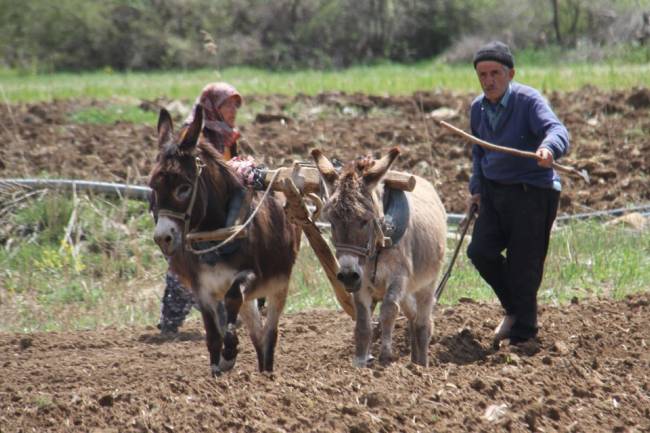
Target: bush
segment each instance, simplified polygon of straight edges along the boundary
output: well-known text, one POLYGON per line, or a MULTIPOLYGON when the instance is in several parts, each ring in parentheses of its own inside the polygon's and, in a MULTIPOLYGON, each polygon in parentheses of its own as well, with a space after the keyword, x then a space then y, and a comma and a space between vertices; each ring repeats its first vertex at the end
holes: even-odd
POLYGON ((551 44, 572 48, 635 42, 650 44, 650 17, 639 13, 639 5, 650 11, 650 1, 557 0, 557 21, 551 2, 507 0, 474 0, 273 0, 107 0, 99 3, 77 0, 60 0, 56 2, 0 0, 0 62, 10 67, 31 70, 87 70, 108 67, 118 70, 144 70, 170 68, 220 67, 243 64, 267 68, 331 68, 386 59, 407 62, 435 56, 447 50, 449 60, 467 60, 481 41, 499 38, 519 49, 544 47, 551 44))

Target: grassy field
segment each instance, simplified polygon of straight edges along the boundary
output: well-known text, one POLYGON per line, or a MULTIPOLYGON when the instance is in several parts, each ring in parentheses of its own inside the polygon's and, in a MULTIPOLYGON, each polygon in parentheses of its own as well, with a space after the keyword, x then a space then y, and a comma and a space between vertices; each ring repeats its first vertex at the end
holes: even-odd
MULTIPOLYGON (((50 193, 26 202, 4 217, 0 234, 4 246, 0 251, 0 332, 20 332, 83 329, 109 326, 156 325, 164 286, 165 260, 151 239, 153 224, 145 203, 126 200, 119 201, 83 196, 76 198, 50 193)), ((553 235, 545 279, 540 294, 541 302, 564 303, 573 297, 582 298, 604 296, 620 298, 627 294, 646 290, 650 285, 650 232, 636 232, 623 227, 605 226, 598 222, 582 222, 560 227, 553 235)), ((305 241, 292 277, 287 312, 293 312, 309 308, 339 308, 322 269, 305 241)), ((442 300, 446 304, 455 303, 459 298, 467 297, 479 300, 494 300, 491 291, 482 281, 465 256, 461 253, 442 300)), ((449 239, 449 252, 454 248, 455 240, 449 239)), ((194 311, 192 320, 198 320, 198 314, 194 311)))
MULTIPOLYGON (((408 94, 420 90, 447 89, 462 92, 476 92, 480 90, 471 66, 451 66, 437 61, 428 61, 411 65, 389 64, 373 66, 361 66, 339 71, 272 72, 249 68, 230 68, 219 71, 209 70, 136 73, 117 73, 109 71, 75 74, 60 73, 47 75, 32 75, 14 71, 0 71, 0 96, 4 102, 34 101, 70 98, 121 99, 128 101, 161 97, 190 100, 198 94, 203 85, 211 81, 224 80, 234 84, 243 95, 258 94, 315 94, 326 91, 360 92, 374 94, 408 94)), ((517 67, 516 79, 545 91, 572 91, 589 84, 604 89, 616 89, 650 85, 650 64, 599 64, 578 63, 566 65, 521 65, 517 67)))

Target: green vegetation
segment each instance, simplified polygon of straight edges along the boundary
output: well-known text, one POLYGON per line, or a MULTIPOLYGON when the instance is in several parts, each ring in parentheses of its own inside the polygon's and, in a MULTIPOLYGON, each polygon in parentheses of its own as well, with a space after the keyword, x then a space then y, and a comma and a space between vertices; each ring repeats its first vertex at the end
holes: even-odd
POLYGON ((74 123, 111 124, 119 121, 143 124, 155 124, 158 113, 150 111, 144 111, 135 105, 119 104, 109 104, 101 107, 91 107, 76 111, 70 115, 70 120, 74 123))
POLYGON ((111 0, 96 2, 79 0, 31 1, 0 0, 0 64, 26 71, 84 71, 106 68, 123 71, 222 67, 247 65, 268 69, 338 68, 385 60, 404 62, 419 61, 443 54, 452 54, 453 60, 468 59, 479 44, 493 38, 506 40, 519 49, 561 46, 563 60, 566 51, 579 51, 579 56, 591 60, 603 60, 610 47, 648 44, 648 26, 643 16, 650 8, 650 0, 555 0, 551 2, 534 0, 272 0, 175 0, 165 1, 137 0, 111 0))
MULTIPOLYGON (((582 221, 560 226, 553 232, 539 298, 541 302, 565 303, 575 297, 579 299, 597 296, 612 297, 618 300, 629 294, 644 291, 650 286, 650 257, 647 252, 650 251, 650 230, 639 232, 623 226, 609 226, 600 221, 582 221)), ((490 288, 485 284, 466 257, 460 256, 441 302, 454 303, 461 297, 469 297, 475 299, 488 299, 493 296, 490 288)))
MULTIPOLYGON (((95 328, 104 326, 155 325, 158 319, 160 300, 164 287, 165 260, 151 239, 153 224, 145 203, 127 200, 108 200, 101 197, 81 197, 75 201, 65 196, 49 193, 40 198, 26 202, 3 220, 0 231, 0 324, 0 331, 23 332, 95 328)), ((541 302, 564 303, 574 297, 583 298, 598 296, 620 298, 628 294, 647 290, 650 284, 650 231, 639 232, 620 226, 610 226, 595 221, 573 223, 559 228, 553 234, 546 272, 540 295, 541 302)), ((292 278, 287 311, 294 312, 310 308, 339 308, 324 272, 304 239, 303 246, 292 278)), ((464 296, 480 300, 493 300, 494 296, 461 252, 442 300, 446 304, 454 303, 464 296)), ((455 239, 449 239, 449 255, 455 245, 455 239)))
MULTIPOLYGON (((24 75, 8 71, 0 73, 0 96, 9 102, 49 100, 67 98, 88 98, 103 99, 120 98, 127 103, 115 105, 111 117, 116 118, 132 118, 147 121, 148 117, 138 118, 131 109, 125 109, 123 105, 135 105, 137 99, 154 99, 160 97, 192 101, 205 84, 212 81, 224 80, 234 84, 243 95, 260 94, 315 94, 326 91, 362 92, 372 94, 408 94, 420 90, 445 89, 462 92, 480 92, 475 75, 470 65, 451 66, 434 60, 411 65, 387 64, 355 67, 340 71, 328 71, 272 72, 250 68, 228 68, 219 73, 215 71, 128 73, 97 72, 76 74, 60 73, 48 75, 24 75)), ((569 65, 518 65, 516 80, 543 90, 571 91, 590 84, 604 89, 620 89, 635 86, 650 86, 650 64, 599 64, 577 63, 569 65)), ((91 118, 96 114, 86 113, 81 118, 91 118)))

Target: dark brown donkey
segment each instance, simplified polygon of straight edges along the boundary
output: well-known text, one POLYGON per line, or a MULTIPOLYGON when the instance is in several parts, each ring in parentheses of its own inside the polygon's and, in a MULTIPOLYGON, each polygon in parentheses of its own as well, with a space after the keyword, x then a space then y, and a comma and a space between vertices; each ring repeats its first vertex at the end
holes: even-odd
POLYGON ((330 196, 322 213, 331 223, 333 240, 340 266, 337 277, 353 295, 356 317, 354 336, 355 346, 354 365, 363 367, 372 359, 370 355, 372 304, 380 301, 381 350, 379 360, 383 364, 393 361, 392 335, 397 314, 401 308, 409 321, 411 340, 411 358, 414 363, 428 365, 428 346, 432 331, 431 317, 434 300, 434 285, 444 259, 447 226, 445 210, 432 184, 423 178, 417 178, 415 189, 398 196, 401 203, 403 214, 408 213, 399 228, 403 233, 393 246, 385 245, 384 230, 388 219, 395 214, 383 215, 382 192, 376 187, 400 152, 395 148, 380 160, 364 159, 349 163, 339 174, 319 149, 312 152, 318 168, 330 191, 330 196))
POLYGON ((255 196, 250 200, 241 200, 245 190, 238 177, 229 167, 214 148, 201 137, 203 114, 199 106, 194 119, 179 139, 175 139, 171 117, 165 109, 161 110, 158 122, 159 153, 150 177, 150 185, 153 191, 152 207, 156 221, 154 239, 168 260, 171 269, 186 287, 191 287, 198 300, 204 323, 212 373, 216 375, 233 368, 237 353, 236 323, 239 313, 248 330, 257 354, 260 371, 273 371, 274 351, 278 336, 278 321, 285 304, 290 276, 299 246, 300 230, 289 223, 279 202, 272 194, 260 202, 262 195, 255 196), (247 235, 214 251, 203 252, 216 245, 188 243, 186 237, 188 233, 209 231, 224 228, 228 213, 238 199, 243 203, 238 211, 241 216, 249 216, 261 202, 261 206, 247 229, 247 235), (266 296, 267 313, 265 323, 261 319, 255 299, 266 296))

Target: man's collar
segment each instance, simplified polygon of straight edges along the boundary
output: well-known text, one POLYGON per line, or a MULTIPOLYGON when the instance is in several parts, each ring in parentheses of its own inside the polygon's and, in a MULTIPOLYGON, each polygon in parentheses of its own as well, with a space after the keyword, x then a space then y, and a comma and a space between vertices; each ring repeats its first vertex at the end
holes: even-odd
POLYGON ((507 107, 508 101, 511 94, 511 84, 509 83, 507 88, 499 103, 505 108, 507 107))

